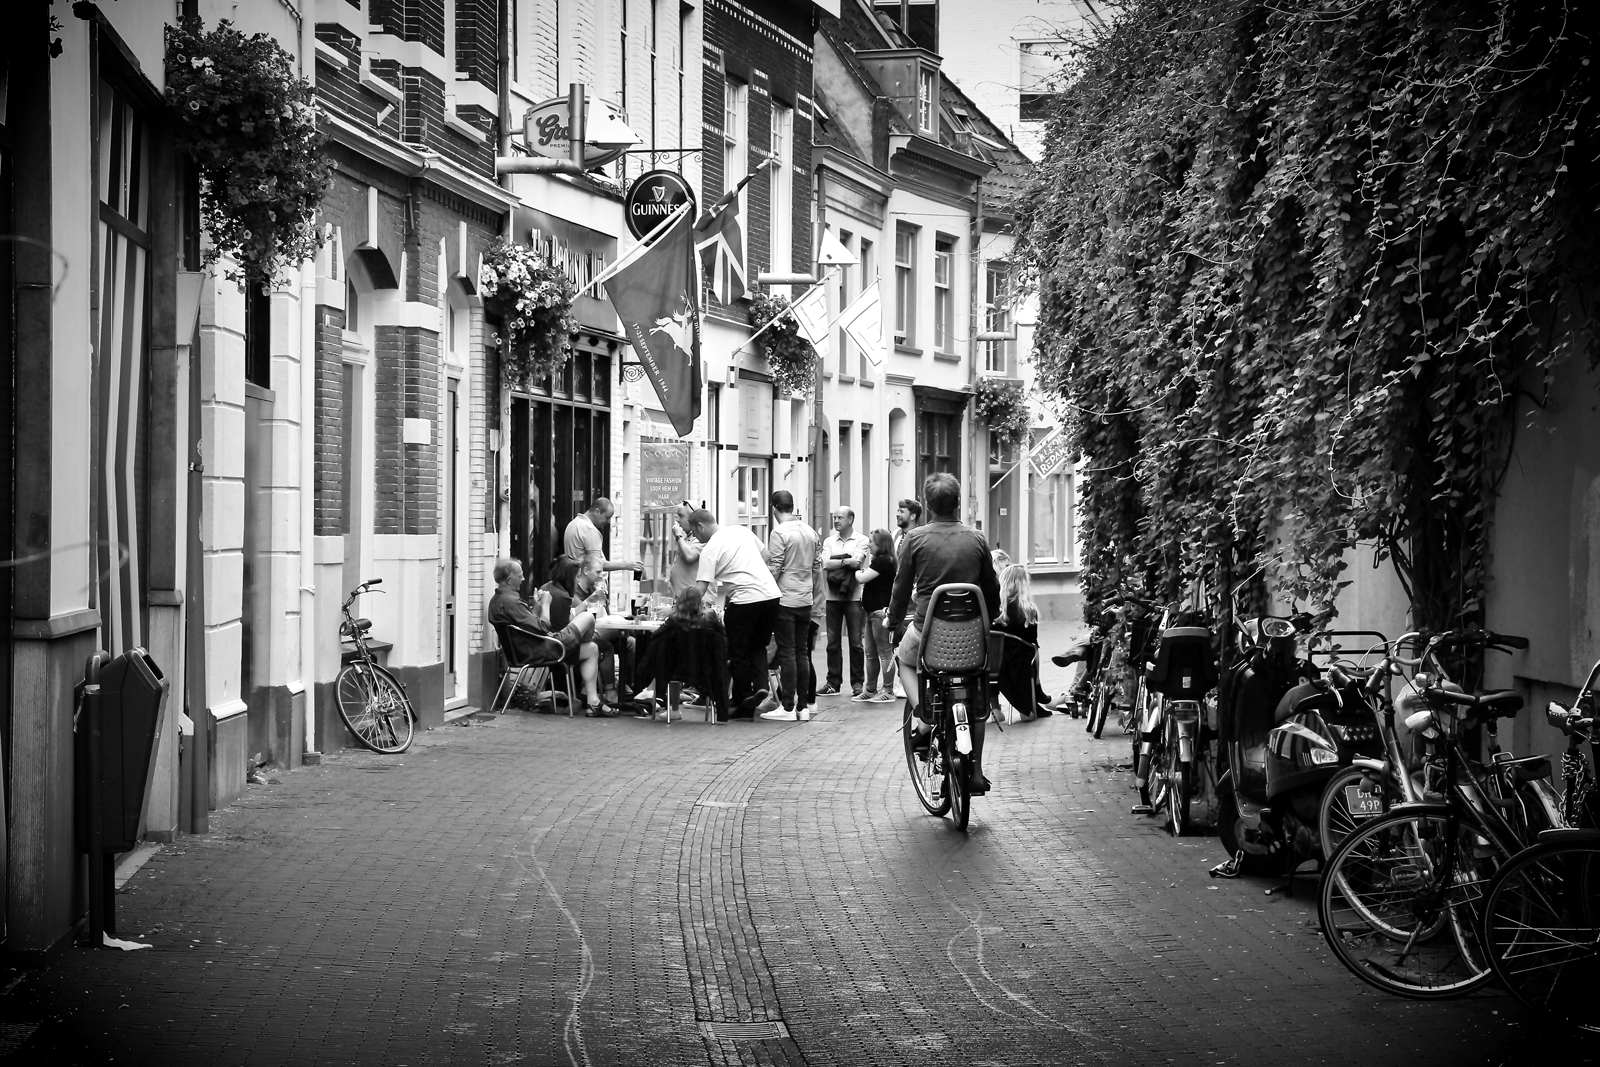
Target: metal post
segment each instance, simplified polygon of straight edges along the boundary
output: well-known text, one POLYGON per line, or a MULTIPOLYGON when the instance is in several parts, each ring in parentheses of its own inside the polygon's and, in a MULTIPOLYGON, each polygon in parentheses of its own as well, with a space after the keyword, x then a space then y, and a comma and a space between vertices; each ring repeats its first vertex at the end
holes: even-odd
POLYGON ((574 82, 569 85, 568 105, 569 109, 569 151, 572 164, 582 170, 584 162, 584 143, 586 139, 586 92, 583 83, 574 82))
POLYGON ((86 818, 88 837, 88 870, 87 887, 89 907, 89 932, 91 944, 97 948, 103 944, 106 930, 105 857, 103 850, 101 753, 100 748, 100 691, 97 682, 86 681, 83 696, 83 724, 87 744, 86 759, 87 782, 85 792, 87 809, 86 818))

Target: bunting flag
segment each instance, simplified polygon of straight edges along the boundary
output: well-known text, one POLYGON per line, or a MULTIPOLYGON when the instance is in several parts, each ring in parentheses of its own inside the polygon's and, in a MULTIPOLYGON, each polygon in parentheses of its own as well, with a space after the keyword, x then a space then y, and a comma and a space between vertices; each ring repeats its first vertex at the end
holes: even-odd
POLYGON ((738 193, 752 177, 748 175, 740 184, 710 207, 694 225, 694 246, 700 257, 701 268, 718 300, 726 306, 745 295, 748 288, 743 234, 738 215, 738 193))
POLYGON ((830 228, 824 224, 817 261, 819 266, 845 266, 858 264, 858 259, 838 239, 830 228))
POLYGON ((829 336, 829 322, 827 310, 827 298, 825 286, 819 284, 813 286, 805 296, 791 305, 790 309, 799 327, 801 333, 812 345, 820 356, 826 353, 829 336))
POLYGON ((663 409, 679 437, 688 437, 701 410, 700 335, 698 288, 694 268, 691 222, 685 212, 637 255, 614 270, 603 283, 643 369, 659 397, 663 409))
POLYGON ((862 349, 864 355, 877 367, 883 363, 885 349, 882 328, 882 313, 879 283, 875 281, 841 312, 840 321, 849 337, 862 349))

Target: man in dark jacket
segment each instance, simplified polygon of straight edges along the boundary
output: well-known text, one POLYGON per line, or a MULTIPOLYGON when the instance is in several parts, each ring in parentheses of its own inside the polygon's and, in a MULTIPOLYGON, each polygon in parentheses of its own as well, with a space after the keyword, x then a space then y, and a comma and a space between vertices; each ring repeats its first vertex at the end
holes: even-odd
MULTIPOLYGON (((907 531, 901 543, 888 619, 902 619, 910 605, 913 616, 897 649, 897 666, 908 707, 925 720, 916 727, 919 738, 926 738, 930 725, 918 707, 921 627, 933 589, 947 583, 971 583, 982 592, 989 618, 994 621, 999 612, 999 589, 990 548, 983 534, 955 518, 961 500, 958 479, 947 473, 934 473, 925 478, 923 497, 931 517, 926 524, 907 531)), ((989 786, 981 771, 983 728, 982 721, 973 722, 973 793, 985 792, 989 786)))

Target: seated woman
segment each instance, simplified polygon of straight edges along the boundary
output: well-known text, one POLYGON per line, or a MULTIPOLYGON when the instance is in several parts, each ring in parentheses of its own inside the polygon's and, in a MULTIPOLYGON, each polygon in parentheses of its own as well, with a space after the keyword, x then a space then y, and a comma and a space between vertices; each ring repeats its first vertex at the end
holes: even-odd
MULTIPOLYGON (((576 613, 562 627, 554 627, 551 622, 549 593, 542 589, 535 592, 532 608, 523 600, 519 591, 523 582, 523 570, 519 560, 504 558, 496 563, 493 573, 497 588, 488 606, 487 618, 491 625, 510 625, 559 640, 565 650, 562 662, 569 665, 576 664, 583 683, 588 717, 614 717, 616 710, 601 702, 597 684, 598 647, 593 642, 594 616, 586 611, 576 613)), ((517 636, 514 631, 510 635, 514 645, 509 651, 519 660, 525 662, 540 652, 535 642, 526 647, 516 644, 517 636)))
POLYGON ((993 628, 1022 639, 1028 647, 1024 648, 1016 642, 1006 640, 1000 675, 1000 692, 1027 720, 1053 714, 1048 705, 1050 697, 1042 691, 1037 679, 1038 612, 1031 595, 1031 582, 1025 566, 1013 564, 1002 569, 999 578, 1001 617, 993 622, 993 628))
MULTIPOLYGON (((658 650, 668 645, 672 635, 696 631, 711 631, 726 637, 726 631, 720 619, 705 606, 703 594, 697 585, 690 585, 680 590, 676 595, 671 612, 652 636, 638 666, 639 677, 643 679, 655 679, 662 664, 658 663, 658 650)), ((652 717, 652 699, 656 694, 653 686, 639 692, 636 698, 641 703, 640 718, 652 717)), ((695 675, 692 664, 674 663, 679 673, 685 675, 695 675)), ((686 689, 684 699, 690 703, 692 694, 686 689)), ((726 664, 721 669, 726 673, 726 664)))

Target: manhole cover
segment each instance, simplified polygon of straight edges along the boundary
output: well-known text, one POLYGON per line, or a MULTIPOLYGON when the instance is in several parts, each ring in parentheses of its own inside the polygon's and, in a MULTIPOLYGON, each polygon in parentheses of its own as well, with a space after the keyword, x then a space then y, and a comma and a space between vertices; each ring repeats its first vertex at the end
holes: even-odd
POLYGON ((708 1039, 724 1041, 749 1041, 780 1040, 789 1037, 785 1024, 779 1021, 756 1021, 752 1022, 700 1022, 699 1027, 708 1039))

